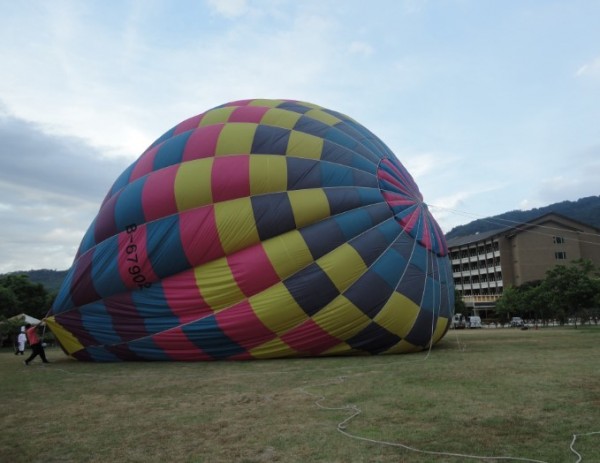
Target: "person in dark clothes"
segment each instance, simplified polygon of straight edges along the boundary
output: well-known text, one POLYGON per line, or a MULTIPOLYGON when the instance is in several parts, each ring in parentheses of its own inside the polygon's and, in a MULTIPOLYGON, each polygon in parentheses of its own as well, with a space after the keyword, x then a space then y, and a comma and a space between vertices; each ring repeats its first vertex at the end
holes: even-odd
POLYGON ((26 333, 29 344, 32 350, 31 355, 23 362, 26 366, 37 356, 39 355, 43 363, 50 363, 46 358, 44 349, 40 337, 38 336, 37 329, 38 325, 26 324, 26 333))

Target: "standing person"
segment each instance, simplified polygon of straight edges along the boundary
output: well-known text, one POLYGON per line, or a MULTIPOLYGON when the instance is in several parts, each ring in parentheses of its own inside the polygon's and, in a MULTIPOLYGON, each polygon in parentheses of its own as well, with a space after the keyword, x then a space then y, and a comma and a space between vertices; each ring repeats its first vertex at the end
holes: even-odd
POLYGON ((25 326, 22 326, 19 334, 17 338, 17 349, 15 353, 15 355, 24 355, 25 346, 27 341, 27 337, 25 333, 25 326))
POLYGON ((23 362, 27 366, 38 354, 44 363, 50 363, 46 358, 44 349, 42 345, 42 342, 38 335, 36 331, 38 325, 26 324, 26 333, 28 341, 32 349, 32 354, 23 362))

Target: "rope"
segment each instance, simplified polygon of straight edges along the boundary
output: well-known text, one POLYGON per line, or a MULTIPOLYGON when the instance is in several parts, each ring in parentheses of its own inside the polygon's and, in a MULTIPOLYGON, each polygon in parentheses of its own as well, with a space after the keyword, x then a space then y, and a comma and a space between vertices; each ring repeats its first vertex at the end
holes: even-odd
POLYGON ((578 458, 575 463, 580 463, 582 460, 582 456, 574 449, 574 445, 576 440, 578 436, 587 436, 591 435, 600 434, 600 430, 595 432, 591 432, 579 434, 573 434, 573 438, 570 445, 570 449, 578 458))
MULTIPOLYGON (((346 430, 352 420, 359 416, 363 412, 357 405, 347 404, 340 407, 330 407, 322 404, 326 400, 325 396, 312 393, 304 388, 326 386, 334 384, 343 384, 348 376, 339 376, 326 382, 298 388, 296 390, 317 400, 313 403, 320 409, 332 411, 341 410, 346 411, 350 414, 336 425, 337 431, 348 438, 380 445, 402 448, 412 452, 435 456, 445 456, 484 461, 493 460, 514 461, 534 463, 550 463, 546 461, 521 457, 501 456, 486 456, 419 449, 399 442, 392 442, 368 438, 351 433, 346 430)), ((438 305, 435 303, 436 287, 431 289, 432 311, 431 333, 425 357, 416 361, 426 361, 430 357, 434 342, 435 320, 439 317, 441 310, 441 286, 439 292, 440 296, 438 305)), ((433 281, 439 282, 441 273, 439 266, 435 264, 433 253, 426 253, 425 272, 426 278, 431 273, 433 281)), ((583 459, 574 447, 577 437, 600 434, 600 431, 581 434, 574 434, 569 448, 578 458, 576 463, 580 463, 583 459)), ((467 345, 461 343, 455 329, 455 333, 458 349, 463 353, 467 345)), ((411 261, 417 246, 417 240, 415 238, 408 261, 411 261)), ((405 268, 397 283, 396 291, 400 285, 406 274, 407 268, 405 268)), ((425 282, 421 296, 421 306, 425 299, 427 285, 425 282)), ((62 369, 54 369, 65 373, 86 375, 86 373, 75 373, 62 369)), ((387 248, 391 248, 398 238, 404 234, 406 230, 402 230, 396 239, 387 248)), ((449 267, 442 269, 448 278, 449 267)), ((421 220, 417 224, 417 236, 420 230, 421 220)), ((553 230, 553 228, 545 226, 538 226, 543 229, 553 230)), ((46 324, 44 324, 42 341, 45 335, 46 324)), ((265 373, 247 373, 244 375, 264 374, 265 373)), ((536 233, 540 235, 545 235, 541 232, 536 233)), ((370 367, 375 366, 370 363, 370 367)), ((432 206, 442 208, 438 206, 432 206)))
MULTIPOLYGON (((423 454, 439 456, 448 456, 466 459, 489 460, 497 461, 498 460, 517 461, 539 463, 548 463, 547 461, 517 457, 501 456, 496 457, 488 456, 481 456, 448 452, 441 452, 424 450, 409 446, 401 443, 382 441, 363 437, 351 434, 345 431, 340 425, 344 424, 346 422, 340 422, 337 427, 338 431, 347 437, 376 444, 403 448, 406 450, 423 454)), ((357 415, 356 414, 344 421, 347 421, 357 415)))
MULTIPOLYGON (((299 392, 315 399, 314 403, 319 409, 333 411, 346 411, 350 414, 336 425, 336 430, 348 438, 379 445, 402 448, 412 452, 435 456, 447 456, 451 457, 484 461, 491 460, 518 461, 532 463, 550 463, 546 461, 519 457, 501 456, 496 457, 464 454, 459 453, 425 450, 398 442, 392 442, 368 438, 351 433, 346 430, 351 421, 362 413, 361 408, 354 404, 348 404, 337 407, 326 406, 322 403, 327 399, 324 395, 308 392, 306 388, 322 387, 334 384, 342 384, 348 379, 350 375, 341 375, 326 381, 294 389, 299 392)), ((269 372, 249 372, 230 375, 233 378, 256 375, 275 374, 284 374, 297 373, 303 371, 315 372, 315 369, 289 369, 269 372)), ((65 374, 80 376, 89 376, 106 378, 107 374, 75 372, 56 367, 45 369, 45 365, 39 365, 46 372, 61 372, 65 374)), ((582 463, 582 456, 573 448, 578 437, 600 434, 600 431, 586 433, 574 434, 569 448, 578 458, 575 463, 582 463)), ((429 358, 430 350, 424 358, 409 360, 403 363, 425 362, 429 358)), ((374 366, 385 366, 389 367, 389 363, 368 364, 370 368, 374 366)), ((350 370, 361 368, 344 366, 338 369, 350 370)), ((23 373, 31 373, 35 369, 23 369, 23 373)), ((188 375, 178 375, 183 376, 197 377, 196 373, 188 375)), ((356 373, 352 376, 362 375, 364 373, 356 373)), ((331 368, 318 370, 332 371, 331 368)), ((201 381, 209 384, 211 380, 201 381)), ((378 371, 370 371, 373 373, 378 371)))
POLYGON ((44 321, 43 327, 41 339, 42 344, 43 344, 45 340, 45 336, 47 324, 44 321))
MULTIPOLYGON (((296 389, 300 392, 316 399, 314 403, 320 409, 333 411, 338 410, 344 410, 350 413, 346 418, 337 424, 336 428, 338 432, 347 437, 353 439, 374 444, 402 448, 409 451, 422 454, 437 456, 446 456, 458 458, 485 461, 491 460, 498 461, 516 461, 534 463, 550 463, 544 460, 533 459, 524 457, 500 456, 487 456, 420 449, 409 445, 398 442, 392 442, 368 438, 345 431, 351 421, 363 412, 357 405, 352 404, 348 404, 338 407, 323 406, 322 402, 326 399, 325 396, 308 392, 305 387, 312 387, 325 386, 333 384, 342 384, 347 378, 347 376, 339 376, 329 381, 304 387, 296 389)), ((573 434, 573 438, 569 449, 578 456, 576 463, 580 463, 582 459, 581 455, 574 449, 574 444, 578 436, 584 436, 600 434, 600 431, 581 434, 573 434)))

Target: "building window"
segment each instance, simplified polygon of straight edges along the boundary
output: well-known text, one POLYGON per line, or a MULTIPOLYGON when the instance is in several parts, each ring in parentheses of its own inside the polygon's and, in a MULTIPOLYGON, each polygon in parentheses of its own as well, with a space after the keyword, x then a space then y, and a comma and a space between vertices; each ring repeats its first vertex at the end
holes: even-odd
POLYGON ((560 252, 555 252, 555 259, 558 260, 563 260, 567 258, 566 256, 566 252, 562 251, 558 251, 560 252))
POLYGON ((564 244, 565 242, 565 238, 560 236, 553 236, 553 243, 556 244, 564 244))

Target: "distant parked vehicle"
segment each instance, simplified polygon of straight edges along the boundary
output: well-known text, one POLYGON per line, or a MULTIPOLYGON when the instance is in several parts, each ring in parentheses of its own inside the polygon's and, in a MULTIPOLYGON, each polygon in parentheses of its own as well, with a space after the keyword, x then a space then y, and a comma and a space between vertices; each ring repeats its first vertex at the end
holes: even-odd
POLYGON ((455 329, 462 329, 466 328, 466 317, 459 313, 455 314, 452 319, 451 327, 455 329))
POLYGON ((520 317, 513 317, 511 320, 511 327, 520 327, 524 326, 524 322, 522 318, 520 317))
POLYGON ((468 325, 470 329, 478 328, 482 328, 482 324, 481 319, 479 316, 470 316, 469 319, 468 325))

